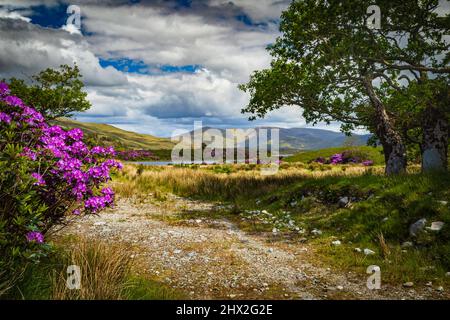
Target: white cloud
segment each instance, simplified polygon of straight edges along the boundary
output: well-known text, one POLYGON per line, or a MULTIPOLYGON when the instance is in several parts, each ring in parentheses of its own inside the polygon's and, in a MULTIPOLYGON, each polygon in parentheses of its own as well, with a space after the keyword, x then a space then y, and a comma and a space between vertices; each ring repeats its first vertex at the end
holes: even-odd
MULTIPOLYGON (((81 120, 113 124, 124 129, 167 136, 176 128, 190 130, 194 120, 202 119, 205 125, 224 127, 237 127, 271 125, 283 127, 297 127, 306 125, 298 108, 285 108, 275 111, 266 119, 248 122, 246 116, 239 112, 248 103, 248 96, 237 88, 238 83, 246 82, 252 71, 268 67, 271 58, 265 49, 279 35, 275 21, 288 1, 249 1, 237 0, 232 2, 216 0, 193 2, 193 8, 174 9, 164 1, 154 1, 132 6, 118 5, 118 1, 101 2, 95 1, 78 1, 81 8, 83 35, 66 25, 58 29, 44 28, 30 23, 27 13, 31 5, 37 5, 39 1, 23 1, 13 2, 0 0, 0 4, 9 3, 7 7, 18 11, 0 11, 0 73, 0 77, 31 75, 43 69, 76 62, 82 71, 92 109, 77 116, 81 120), (151 67, 162 65, 182 66, 187 65, 201 65, 201 69, 194 73, 172 73, 149 75, 120 72, 112 67, 102 68, 99 63, 99 57, 106 59, 128 58, 142 61, 151 67), (247 25, 235 18, 243 14, 260 25, 247 25)), ((57 1, 40 1, 47 6, 59 5, 57 1)))

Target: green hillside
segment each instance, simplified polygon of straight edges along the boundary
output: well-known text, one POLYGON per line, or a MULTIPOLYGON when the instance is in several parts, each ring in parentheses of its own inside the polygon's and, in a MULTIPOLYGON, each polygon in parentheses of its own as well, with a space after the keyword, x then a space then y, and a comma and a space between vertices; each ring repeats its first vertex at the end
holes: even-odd
POLYGON ((312 161, 320 157, 327 158, 335 154, 340 153, 347 150, 355 150, 359 153, 364 154, 366 159, 370 159, 377 165, 384 165, 384 158, 381 148, 376 148, 368 146, 358 146, 356 147, 338 147, 322 149, 317 150, 300 152, 292 156, 285 158, 284 161, 289 162, 302 162, 307 163, 312 161))
POLYGON ((92 139, 97 143, 103 145, 111 145, 120 150, 141 149, 146 150, 150 150, 162 159, 166 159, 170 158, 171 149, 175 144, 169 139, 165 138, 161 138, 146 134, 141 134, 120 129, 110 125, 104 124, 81 122, 65 118, 56 120, 56 124, 68 129, 73 128, 79 128, 83 130, 88 137, 92 139))

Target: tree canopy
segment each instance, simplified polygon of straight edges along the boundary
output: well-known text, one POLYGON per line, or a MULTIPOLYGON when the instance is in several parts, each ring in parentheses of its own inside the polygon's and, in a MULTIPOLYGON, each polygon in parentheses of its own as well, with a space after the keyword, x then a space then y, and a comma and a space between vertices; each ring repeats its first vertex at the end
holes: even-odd
POLYGON ((65 65, 61 65, 59 69, 53 69, 49 68, 42 71, 38 74, 31 77, 30 81, 26 81, 22 79, 12 78, 9 81, 9 86, 12 94, 21 97, 25 104, 32 106, 38 111, 47 119, 51 120, 60 117, 71 117, 74 112, 81 112, 89 109, 91 105, 87 98, 87 93, 83 91, 84 85, 81 80, 82 76, 77 65, 71 66, 65 65))

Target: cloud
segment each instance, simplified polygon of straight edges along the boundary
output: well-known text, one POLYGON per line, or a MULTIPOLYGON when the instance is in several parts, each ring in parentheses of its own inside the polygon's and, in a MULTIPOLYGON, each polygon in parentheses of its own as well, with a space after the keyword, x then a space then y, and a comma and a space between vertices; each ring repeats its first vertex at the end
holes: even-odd
MULTIPOLYGON (((169 136, 174 129, 192 130, 194 120, 202 120, 205 126, 216 126, 221 128, 272 125, 283 127, 296 127, 305 125, 299 109, 290 107, 272 112, 267 118, 251 122, 240 111, 248 102, 248 95, 238 90, 237 85, 247 81, 252 71, 268 67, 271 59, 265 48, 278 36, 277 18, 290 1, 259 1, 237 0, 233 1, 207 0, 192 1, 189 5, 180 5, 180 1, 144 1, 130 6, 127 1, 77 1, 81 8, 82 34, 64 22, 51 29, 33 23, 34 15, 44 16, 64 13, 69 1, 0 1, 0 39, 0 78, 4 77, 32 75, 46 68, 77 62, 83 75, 89 99, 94 107, 76 117, 81 120, 113 124, 124 129, 164 136, 169 136), (134 68, 118 67, 122 60, 131 65, 135 63, 142 70, 150 72, 132 72, 134 68), (187 73, 188 66, 196 66, 187 73)), ((58 17, 54 20, 65 21, 64 16, 58 17)))
POLYGON ((89 50, 89 45, 81 36, 68 33, 64 31, 36 26, 20 19, 0 18, 0 45, 3 49, 0 52, 0 76, 8 78, 13 76, 20 77, 25 77, 30 76, 46 68, 55 68, 62 64, 78 64, 84 77, 83 79, 88 86, 107 86, 123 84, 127 82, 126 76, 111 67, 105 69, 100 66, 98 58, 89 50))

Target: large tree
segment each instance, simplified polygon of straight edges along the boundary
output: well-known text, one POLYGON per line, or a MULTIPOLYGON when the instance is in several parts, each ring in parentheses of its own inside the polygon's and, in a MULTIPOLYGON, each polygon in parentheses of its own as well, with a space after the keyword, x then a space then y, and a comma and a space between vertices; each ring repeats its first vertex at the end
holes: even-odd
POLYGON ((401 79, 408 76, 408 71, 415 77, 414 68, 427 73, 444 73, 447 69, 434 56, 444 51, 446 45, 442 45, 440 21, 433 13, 435 7, 406 0, 401 3, 390 1, 378 1, 382 15, 381 29, 370 28, 366 23, 367 9, 372 3, 371 1, 324 1, 302 0, 293 2, 288 9, 282 14, 280 28, 282 34, 269 49, 273 59, 270 69, 255 72, 248 83, 240 87, 251 94, 250 103, 244 110, 262 118, 268 111, 288 105, 297 105, 302 107, 304 116, 308 122, 329 121, 341 121, 343 131, 349 131, 357 126, 366 126, 374 132, 384 147, 387 174, 404 172, 406 165, 406 150, 402 135, 397 131, 396 115, 386 104, 392 94, 402 90, 409 82, 401 79), (421 15, 426 16, 427 23, 431 20, 430 32, 422 38, 436 40, 425 49, 412 41, 403 44, 403 32, 421 15), (434 58, 428 65, 423 62, 430 56, 434 58), (414 57, 414 64, 407 64, 411 57, 414 57), (409 13, 408 18, 403 18, 405 12, 409 13))
POLYGON ((22 79, 12 78, 8 81, 11 93, 22 98, 25 104, 32 106, 46 118, 50 120, 61 117, 70 117, 76 112, 81 112, 89 109, 91 105, 87 98, 87 93, 83 91, 84 85, 82 81, 80 71, 77 65, 71 66, 65 65, 61 65, 59 69, 54 69, 48 68, 33 76, 27 81, 22 79))

